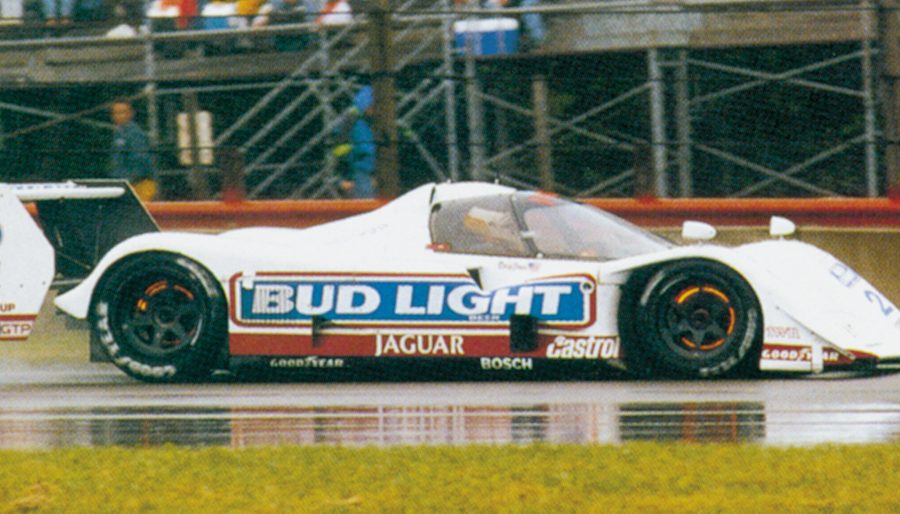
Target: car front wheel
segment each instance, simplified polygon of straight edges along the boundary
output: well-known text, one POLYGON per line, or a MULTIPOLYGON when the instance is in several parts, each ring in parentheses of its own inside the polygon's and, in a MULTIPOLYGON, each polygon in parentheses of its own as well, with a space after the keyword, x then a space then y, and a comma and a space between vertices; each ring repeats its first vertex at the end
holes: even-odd
POLYGON ((761 340, 762 314, 755 293, 746 281, 732 269, 717 262, 701 260, 689 260, 671 263, 647 272, 638 272, 627 285, 620 308, 619 319, 629 367, 637 372, 689 378, 708 378, 732 374, 741 371, 750 371, 755 367, 761 340))

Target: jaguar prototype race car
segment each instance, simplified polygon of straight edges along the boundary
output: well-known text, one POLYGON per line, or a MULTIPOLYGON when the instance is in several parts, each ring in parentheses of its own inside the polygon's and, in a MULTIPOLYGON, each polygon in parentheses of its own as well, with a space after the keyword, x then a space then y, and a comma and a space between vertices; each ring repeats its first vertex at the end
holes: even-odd
POLYGON ((386 379, 426 372, 432 376, 539 377, 619 369, 636 375, 710 378, 762 371, 816 373, 836 369, 882 369, 900 363, 900 311, 882 294, 834 256, 805 243, 784 239, 794 228, 786 219, 773 218, 770 240, 730 248, 707 243, 716 230, 702 223, 685 222, 683 236, 695 242, 682 247, 600 210, 546 194, 483 183, 430 184, 422 186, 369 213, 305 229, 249 228, 214 234, 161 232, 125 184, 81 182, 51 185, 0 186, 0 321, 4 338, 25 338, 51 282, 67 281, 75 286, 55 297, 56 306, 70 316, 89 321, 93 356, 111 361, 128 375, 151 382, 201 380, 216 372, 261 366, 270 371, 357 377, 373 372, 386 379), (22 202, 34 202, 37 212, 27 212, 22 202))

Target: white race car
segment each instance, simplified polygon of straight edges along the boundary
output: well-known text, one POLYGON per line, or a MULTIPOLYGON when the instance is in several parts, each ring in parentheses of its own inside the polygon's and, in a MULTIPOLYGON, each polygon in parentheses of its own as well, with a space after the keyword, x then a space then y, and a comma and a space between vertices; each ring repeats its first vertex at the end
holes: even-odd
MULTIPOLYGON (((160 232, 128 187, 121 184, 80 182, 55 185, 0 186, 0 321, 3 339, 26 337, 52 280, 73 279, 78 285, 55 298, 61 311, 90 323, 93 356, 108 359, 130 376, 149 381, 203 380, 218 370, 234 370, 248 364, 275 372, 294 371, 317 377, 518 377, 555 377, 620 369, 635 374, 706 378, 761 371, 815 373, 835 369, 886 369, 900 362, 900 311, 882 294, 834 256, 807 244, 782 239, 794 231, 790 221, 773 217, 771 240, 731 248, 706 243, 678 246, 603 211, 545 194, 482 183, 433 184, 422 186, 369 213, 307 229, 253 228, 211 234, 160 232), (36 202, 40 229, 21 202, 36 202)), ((701 241, 716 235, 709 225, 686 221, 683 236, 701 241)))

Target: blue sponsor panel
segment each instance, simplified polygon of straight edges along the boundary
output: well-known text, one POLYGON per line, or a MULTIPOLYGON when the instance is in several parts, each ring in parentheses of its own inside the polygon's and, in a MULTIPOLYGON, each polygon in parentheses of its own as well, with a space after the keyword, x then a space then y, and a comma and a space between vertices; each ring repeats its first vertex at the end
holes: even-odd
POLYGON ((245 323, 300 324, 309 323, 314 315, 335 321, 421 323, 425 324, 442 323, 501 322, 509 319, 514 314, 531 315, 547 323, 571 324, 587 322, 590 318, 593 283, 586 277, 563 278, 524 284, 485 292, 469 280, 444 278, 424 280, 410 280, 347 277, 272 276, 268 277, 239 278, 237 320, 245 323))

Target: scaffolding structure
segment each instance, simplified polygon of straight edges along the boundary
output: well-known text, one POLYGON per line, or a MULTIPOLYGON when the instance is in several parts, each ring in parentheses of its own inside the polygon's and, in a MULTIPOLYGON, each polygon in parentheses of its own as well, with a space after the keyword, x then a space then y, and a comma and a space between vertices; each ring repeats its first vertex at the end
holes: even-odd
MULTIPOLYGON (((598 24, 632 23, 636 15, 657 25, 661 19, 671 20, 673 10, 653 3, 624 7, 619 2, 558 5, 502 11, 462 10, 451 0, 406 0, 392 4, 386 18, 396 58, 390 70, 372 70, 372 16, 358 12, 350 24, 325 28, 309 22, 249 30, 148 33, 129 45, 140 45, 142 73, 126 79, 143 103, 147 129, 158 148, 172 152, 172 113, 211 110, 218 123, 211 150, 235 149, 242 155, 248 198, 327 198, 340 196, 334 136, 353 111, 352 98, 359 88, 386 74, 394 80, 397 130, 403 151, 400 168, 405 184, 451 180, 494 180, 522 187, 547 189, 573 196, 625 196, 647 193, 660 197, 729 196, 878 196, 886 193, 886 173, 880 159, 880 105, 876 86, 878 35, 876 11, 868 1, 846 2, 841 13, 859 28, 843 40, 774 46, 713 49, 652 40, 642 46, 582 52, 560 46, 573 19, 598 24), (167 59, 159 55, 160 44, 257 40, 305 33, 305 45, 281 77, 236 81, 169 81, 161 70, 167 59), (453 24, 463 19, 509 17, 518 19, 527 14, 541 14, 547 26, 549 44, 538 51, 485 56, 472 49, 472 38, 459 38, 453 24), (749 115, 793 105, 808 107, 810 97, 824 99, 825 110, 796 112, 796 127, 769 126, 749 115), (214 110, 230 94, 253 100, 226 116, 214 110), (560 60, 596 63, 584 73, 554 74, 560 60), (616 66, 626 70, 613 80, 601 73, 616 66), (780 103, 771 107, 757 105, 760 98, 776 98, 780 103), (791 135, 821 130, 820 136, 791 139, 791 135)), ((106 131, 113 127, 103 119, 106 101, 74 113, 55 112, 36 103, 4 101, 0 89, 0 110, 26 114, 43 120, 0 136, 6 146, 19 138, 66 122, 106 131)), ((49 41, 2 42, 0 51, 27 48, 75 48, 115 44, 103 38, 72 38, 49 41)), ((205 197, 208 175, 218 173, 216 164, 168 168, 168 175, 186 175, 193 189, 205 197)), ((696 20, 696 12, 682 6, 680 20, 696 20)), ((812 14, 821 15, 822 6, 808 6, 812 14)))

